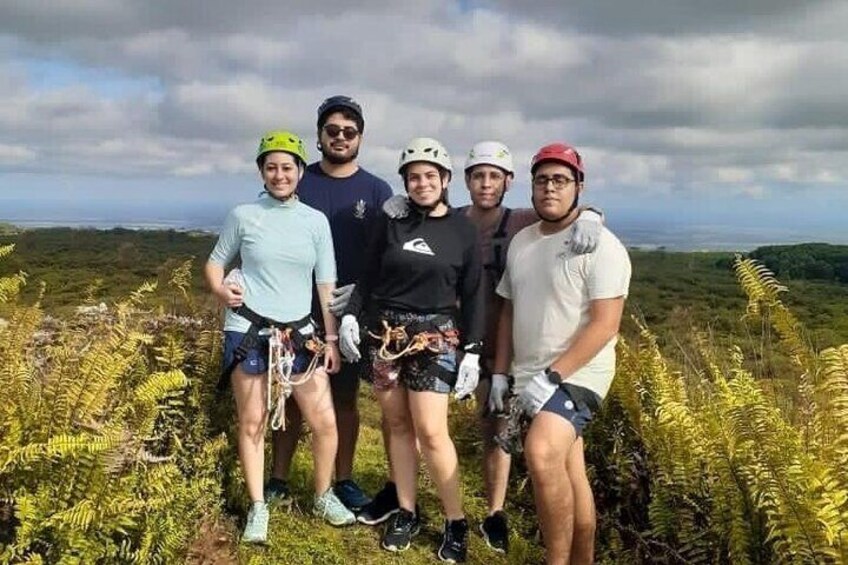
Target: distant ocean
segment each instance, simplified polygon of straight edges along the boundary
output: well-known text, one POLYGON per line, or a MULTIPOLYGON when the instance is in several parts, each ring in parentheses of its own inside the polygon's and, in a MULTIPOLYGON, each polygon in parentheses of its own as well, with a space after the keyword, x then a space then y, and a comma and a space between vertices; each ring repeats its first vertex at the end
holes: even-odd
MULTIPOLYGON (((784 227, 768 227, 690 223, 661 223, 632 218, 608 217, 608 225, 627 246, 648 249, 662 248, 672 251, 747 251, 764 245, 821 242, 848 244, 848 231, 803 230, 784 227)), ((50 210, 39 209, 0 210, 0 222, 6 222, 26 228, 65 227, 107 229, 117 227, 148 230, 192 230, 218 232, 228 209, 220 205, 196 206, 190 208, 166 210, 151 205, 125 210, 94 211, 78 209, 72 206, 50 210)))

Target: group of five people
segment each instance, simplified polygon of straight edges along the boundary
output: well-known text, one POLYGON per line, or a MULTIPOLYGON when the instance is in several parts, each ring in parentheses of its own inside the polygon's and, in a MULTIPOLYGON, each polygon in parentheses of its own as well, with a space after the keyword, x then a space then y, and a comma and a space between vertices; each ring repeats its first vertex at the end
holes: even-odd
POLYGON ((406 194, 393 196, 389 185, 357 164, 365 124, 361 106, 348 96, 333 96, 318 108, 317 133, 321 160, 308 166, 303 140, 288 131, 271 131, 262 138, 256 159, 264 189, 258 201, 238 206, 228 216, 204 271, 210 288, 226 308, 223 379, 232 383, 238 415, 238 450, 251 503, 242 540, 263 543, 267 537, 269 500, 290 501, 287 477, 304 419, 312 432, 315 494, 312 513, 334 525, 387 523, 380 545, 389 551, 403 551, 421 528, 416 494, 419 457, 423 457, 446 516, 438 558, 457 563, 466 560, 468 524, 462 509, 458 457, 447 426, 450 393, 461 399, 476 393, 480 407, 488 514, 479 527, 489 547, 505 553, 509 537, 504 507, 510 463, 503 439, 520 420, 526 423, 524 447, 549 563, 593 561, 594 507, 583 460, 582 429, 600 405, 614 374, 614 347, 631 273, 627 252, 593 209, 577 206, 585 175, 582 159, 574 148, 559 142, 543 147, 531 161, 532 209, 509 210, 501 203, 515 176, 512 154, 502 142, 476 143, 465 160, 464 179, 473 204, 464 208, 452 208, 447 197, 454 166, 446 148, 434 138, 413 138, 401 152, 397 166, 406 194), (382 412, 382 429, 389 470, 386 484, 371 500, 351 477, 360 421, 356 402, 360 379, 370 383, 382 412), (287 406, 284 430, 274 431, 272 476, 263 489, 265 423, 267 418, 269 350, 281 334, 287 350, 287 373, 294 402, 287 406), (240 278, 224 277, 227 267, 240 258, 240 278))

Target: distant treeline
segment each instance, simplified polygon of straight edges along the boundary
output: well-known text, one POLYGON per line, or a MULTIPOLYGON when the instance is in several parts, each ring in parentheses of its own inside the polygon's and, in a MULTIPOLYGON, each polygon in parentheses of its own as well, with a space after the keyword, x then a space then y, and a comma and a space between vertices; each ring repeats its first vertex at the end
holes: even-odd
POLYGON ((759 247, 749 255, 762 262, 782 280, 796 279, 837 281, 843 283, 848 283, 848 245, 834 245, 823 243, 808 243, 804 244, 759 247))
MULTIPOLYGON (((22 292, 25 303, 39 300, 47 312, 54 313, 72 309, 84 301, 109 303, 122 299, 147 280, 166 286, 173 270, 189 259, 194 259, 188 289, 196 301, 215 306, 202 277, 202 268, 215 242, 215 236, 209 233, 162 230, 44 228, 20 230, 16 233, 0 233, 0 245, 14 243, 15 251, 0 262, 0 277, 25 271, 29 282, 22 292), (42 282, 47 293, 40 298, 42 282)), ((663 338, 676 339, 690 334, 693 326, 706 327, 726 335, 740 335, 746 331, 740 324, 739 310, 744 308, 744 297, 733 274, 734 254, 729 252, 690 252, 642 251, 630 250, 634 269, 627 309, 663 338)), ((848 278, 845 265, 848 260, 848 246, 806 245, 758 248, 752 255, 772 269, 791 290, 787 302, 813 333, 813 342, 822 347, 848 342, 848 278), (805 268, 816 260, 823 262, 832 270, 805 268), (839 269, 841 259, 841 277, 829 275, 839 269)), ((625 333, 635 329, 627 315, 625 333)), ((5 314, 0 306, 0 319, 5 314)))

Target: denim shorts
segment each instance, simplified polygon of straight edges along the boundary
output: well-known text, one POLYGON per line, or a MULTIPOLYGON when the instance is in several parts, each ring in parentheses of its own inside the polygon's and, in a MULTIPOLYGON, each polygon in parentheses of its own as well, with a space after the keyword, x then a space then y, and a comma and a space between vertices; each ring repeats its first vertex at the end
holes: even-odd
MULTIPOLYGON (((380 359, 377 354, 381 344, 380 340, 367 336, 363 336, 367 343, 362 379, 372 383, 376 390, 387 390, 400 385, 412 391, 421 392, 426 391, 442 393, 450 393, 456 380, 457 370, 457 362, 456 345, 450 343, 445 339, 441 340, 439 352, 424 351, 391 361, 380 359)), ((455 331, 455 324, 452 318, 443 315, 431 314, 419 314, 389 310, 380 311, 375 321, 369 328, 379 328, 383 319, 393 326, 424 323, 439 319, 437 328, 441 332, 455 331)))
MULTIPOLYGON (((267 373, 268 369, 269 339, 267 335, 260 335, 257 346, 249 350, 247 356, 238 366, 248 375, 262 375, 267 373)), ((224 331, 224 340, 223 367, 229 367, 235 357, 235 352, 245 334, 237 331, 224 331)), ((296 353, 293 368, 295 374, 305 372, 312 358, 312 354, 304 348, 296 353)))
POLYGON ((584 429, 591 421, 595 412, 600 404, 600 399, 593 392, 581 387, 560 385, 550 399, 542 406, 541 411, 551 412, 560 416, 572 424, 575 429, 577 437, 581 437, 584 429), (595 399, 586 399, 588 395, 592 395, 595 399), (581 388, 581 391, 575 391, 576 388, 581 388))

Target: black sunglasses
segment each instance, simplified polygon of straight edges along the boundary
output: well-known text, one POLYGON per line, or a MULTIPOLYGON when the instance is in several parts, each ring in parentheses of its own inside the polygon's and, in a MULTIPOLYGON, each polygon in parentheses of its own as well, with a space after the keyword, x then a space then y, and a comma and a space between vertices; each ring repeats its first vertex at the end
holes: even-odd
POLYGON ((359 131, 354 127, 348 126, 342 127, 335 124, 327 124, 323 126, 324 132, 331 138, 335 138, 341 133, 345 139, 349 141, 355 139, 359 135, 359 131))

